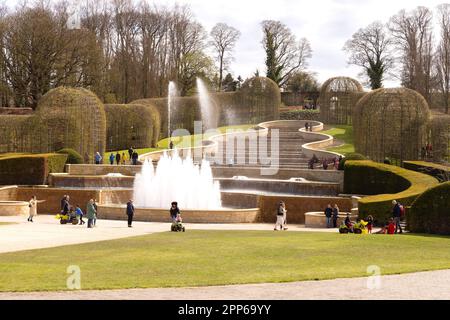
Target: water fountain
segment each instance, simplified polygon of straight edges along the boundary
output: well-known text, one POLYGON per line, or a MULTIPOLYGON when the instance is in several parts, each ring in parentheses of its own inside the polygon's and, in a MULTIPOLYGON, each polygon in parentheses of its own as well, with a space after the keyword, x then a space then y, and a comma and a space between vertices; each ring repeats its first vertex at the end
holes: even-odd
POLYGON ((172 201, 177 201, 180 207, 186 209, 211 210, 216 210, 221 208, 221 196, 219 183, 213 181, 212 171, 208 161, 203 160, 201 165, 194 164, 190 155, 184 159, 180 158, 176 151, 172 156, 165 154, 159 161, 155 170, 152 163, 147 161, 143 165, 142 172, 136 175, 134 187, 134 198, 136 207, 151 208, 165 208, 169 206, 172 201))
POLYGON ((217 117, 217 113, 214 107, 214 103, 206 86, 204 82, 198 77, 196 82, 198 91, 201 113, 203 125, 205 129, 216 129, 218 125, 217 117))
POLYGON ((178 93, 176 84, 172 81, 169 82, 168 91, 168 137, 170 140, 171 134, 171 115, 174 107, 175 101, 176 96, 177 98, 178 93))

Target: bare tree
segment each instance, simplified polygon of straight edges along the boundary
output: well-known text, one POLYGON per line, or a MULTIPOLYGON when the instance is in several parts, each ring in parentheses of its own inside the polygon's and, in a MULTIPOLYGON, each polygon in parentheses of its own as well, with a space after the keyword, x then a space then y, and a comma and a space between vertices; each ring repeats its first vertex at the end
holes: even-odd
POLYGON ((223 73, 229 65, 231 58, 231 54, 240 36, 240 32, 236 29, 224 23, 217 23, 213 28, 210 34, 211 38, 210 44, 214 49, 217 56, 217 60, 219 64, 219 69, 218 90, 221 91, 222 89, 223 73))
POLYGON ((441 35, 440 40, 436 52, 435 67, 436 77, 438 85, 443 97, 443 101, 446 113, 449 114, 450 86, 450 4, 443 4, 438 6, 439 18, 439 23, 441 31, 441 35))
POLYGON ((394 61, 391 55, 392 40, 387 33, 384 25, 379 22, 375 22, 363 29, 360 29, 354 34, 351 39, 347 41, 343 49, 345 51, 349 54, 349 58, 348 63, 364 68, 365 73, 369 80, 372 89, 377 89, 383 87, 383 81, 387 73, 393 66, 394 61))
POLYGON ((402 10, 390 19, 389 28, 394 38, 397 45, 397 50, 402 54, 401 63, 401 77, 402 83, 405 87, 413 89, 421 93, 429 103, 431 101, 432 79, 433 40, 433 34, 432 13, 427 7, 418 7, 410 12, 402 10))
POLYGON ((307 61, 312 55, 312 50, 309 42, 306 38, 302 38, 298 43, 296 38, 288 27, 279 21, 266 20, 262 22, 263 35, 264 34, 262 43, 263 47, 266 52, 266 59, 267 77, 273 80, 282 88, 288 80, 290 75, 295 72, 304 70, 307 65, 307 61))

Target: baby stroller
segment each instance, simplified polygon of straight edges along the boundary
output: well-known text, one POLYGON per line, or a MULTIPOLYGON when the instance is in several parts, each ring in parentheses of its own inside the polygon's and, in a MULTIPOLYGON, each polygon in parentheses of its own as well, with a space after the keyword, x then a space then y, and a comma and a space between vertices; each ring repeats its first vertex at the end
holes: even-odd
POLYGON ((56 219, 60 220, 60 224, 68 224, 77 225, 79 222, 78 218, 75 213, 71 212, 67 214, 62 213, 55 216, 56 219))
POLYGON ((171 231, 174 232, 185 232, 185 228, 182 222, 182 220, 180 214, 178 214, 176 218, 173 222, 171 226, 171 231))

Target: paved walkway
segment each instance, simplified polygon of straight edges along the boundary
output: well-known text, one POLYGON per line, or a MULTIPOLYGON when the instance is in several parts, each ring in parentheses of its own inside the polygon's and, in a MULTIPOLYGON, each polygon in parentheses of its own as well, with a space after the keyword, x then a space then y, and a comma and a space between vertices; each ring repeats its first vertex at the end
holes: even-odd
POLYGON ((362 299, 371 300, 398 299, 402 300, 411 299, 427 300, 434 299, 450 299, 450 270, 387 276, 381 277, 380 287, 373 289, 368 289, 368 278, 341 279, 322 281, 314 281, 274 284, 264 284, 206 287, 192 288, 135 289, 123 290, 52 292, 20 293, 0 293, 0 300, 7 299, 41 300, 45 299, 58 300, 156 300, 284 300, 357 300, 362 299))
MULTIPOLYGON (((127 228, 127 221, 97 220, 97 228, 87 229, 86 225, 82 226, 78 225, 60 225, 58 221, 53 216, 39 215, 34 219, 35 223, 30 223, 26 221, 26 217, 21 216, 9 217, 0 217, 0 222, 13 222, 14 224, 0 226, 0 253, 55 247, 58 246, 125 238, 134 236, 138 236, 160 232, 166 232, 170 230, 170 223, 162 223, 134 222, 132 228, 127 228)), ((187 230, 273 230, 273 224, 185 224, 187 230)), ((321 230, 315 229, 309 229, 299 225, 290 225, 288 231, 305 231, 336 232, 336 230, 330 229, 321 230)))

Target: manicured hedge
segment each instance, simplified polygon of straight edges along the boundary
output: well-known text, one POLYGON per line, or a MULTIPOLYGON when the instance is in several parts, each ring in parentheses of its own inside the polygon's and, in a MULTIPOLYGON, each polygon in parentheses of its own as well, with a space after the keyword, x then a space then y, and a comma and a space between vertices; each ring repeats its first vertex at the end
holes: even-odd
POLYGON ((343 160, 339 162, 339 170, 344 170, 346 161, 355 160, 366 160, 368 159, 364 156, 358 153, 349 153, 351 154, 347 154, 343 160))
POLYGON ((450 181, 450 167, 429 162, 423 161, 405 161, 403 164, 405 169, 406 169, 430 175, 442 182, 450 181))
POLYGON ((285 111, 280 112, 280 119, 283 120, 304 120, 319 121, 320 119, 320 111, 318 110, 296 110, 292 111, 285 111))
POLYGON ((371 161, 346 161, 344 175, 344 193, 351 194, 369 195, 359 201, 359 212, 361 216, 373 215, 380 223, 392 216, 392 201, 396 200, 406 206, 410 206, 415 199, 429 188, 438 184, 437 180, 430 176, 394 166, 382 164, 371 161))
POLYGON ((408 224, 408 228, 411 232, 437 234, 446 235, 450 235, 450 182, 446 182, 429 189, 421 195, 413 202, 412 206, 408 212, 407 218, 408 224))
POLYGON ((18 155, 11 155, 0 158, 0 185, 42 185, 47 183, 47 178, 50 173, 57 173, 64 172, 64 168, 68 157, 66 154, 20 154, 18 155))
POLYGON ((65 154, 68 156, 67 159, 66 164, 83 164, 84 162, 84 161, 80 154, 74 150, 69 148, 65 148, 56 152, 56 153, 61 154, 65 154))

